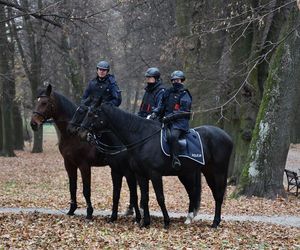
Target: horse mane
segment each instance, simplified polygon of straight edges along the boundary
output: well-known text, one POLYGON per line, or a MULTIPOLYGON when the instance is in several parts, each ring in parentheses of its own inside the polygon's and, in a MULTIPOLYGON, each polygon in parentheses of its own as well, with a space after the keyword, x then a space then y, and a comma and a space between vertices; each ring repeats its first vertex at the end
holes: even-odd
POLYGON ((107 103, 105 103, 101 105, 101 106, 104 112, 112 115, 118 117, 118 124, 122 127, 126 127, 130 131, 136 132, 137 131, 144 131, 146 127, 147 128, 152 127, 155 129, 161 128, 161 124, 159 122, 152 120, 147 120, 134 114, 125 111, 119 108, 107 103))
POLYGON ((66 97, 63 95, 55 91, 52 92, 54 98, 57 102, 57 106, 60 107, 60 110, 64 110, 65 115, 71 120, 71 119, 73 116, 77 107, 75 104, 66 97))

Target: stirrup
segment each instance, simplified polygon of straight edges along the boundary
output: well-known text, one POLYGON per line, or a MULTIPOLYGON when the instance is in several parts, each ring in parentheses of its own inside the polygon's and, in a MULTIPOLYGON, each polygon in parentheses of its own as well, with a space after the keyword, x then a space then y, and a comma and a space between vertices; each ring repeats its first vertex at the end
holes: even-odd
POLYGON ((173 169, 177 170, 177 171, 181 169, 181 163, 179 159, 177 158, 179 157, 173 157, 172 164, 173 169))

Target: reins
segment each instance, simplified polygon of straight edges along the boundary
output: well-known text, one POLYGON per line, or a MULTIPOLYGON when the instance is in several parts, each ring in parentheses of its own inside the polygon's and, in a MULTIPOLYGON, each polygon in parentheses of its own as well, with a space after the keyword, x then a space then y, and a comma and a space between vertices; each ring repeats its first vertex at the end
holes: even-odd
POLYGON ((121 145, 115 146, 105 144, 98 140, 97 139, 95 135, 92 135, 91 138, 89 138, 96 148, 98 150, 102 153, 110 155, 115 155, 126 151, 130 151, 134 149, 145 142, 152 138, 155 135, 161 131, 161 127, 160 129, 156 131, 150 135, 138 141, 128 144, 121 145), (102 146, 108 148, 110 149, 107 149, 103 148, 102 146), (120 150, 116 150, 117 148, 121 148, 120 150), (114 148, 112 149, 109 148, 114 148), (112 151, 115 150, 117 151, 112 151), (99 145, 100 143, 100 147, 99 145))

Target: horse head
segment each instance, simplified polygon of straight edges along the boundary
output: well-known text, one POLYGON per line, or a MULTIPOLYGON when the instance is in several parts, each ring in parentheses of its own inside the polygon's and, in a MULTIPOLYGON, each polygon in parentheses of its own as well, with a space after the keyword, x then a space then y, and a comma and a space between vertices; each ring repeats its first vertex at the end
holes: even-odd
POLYGON ((87 113, 84 120, 82 121, 80 129, 78 132, 79 136, 82 138, 86 138, 88 133, 90 133, 101 132, 107 128, 107 123, 105 119, 105 117, 101 109, 102 105, 106 105, 106 103, 104 103, 99 107, 91 107, 87 113))
POLYGON ((82 121, 84 120, 86 115, 87 115, 88 109, 88 107, 84 105, 80 105, 76 110, 71 120, 68 125, 67 129, 68 133, 72 134, 76 134, 78 133, 81 126, 82 121))
POLYGON ((55 110, 53 95, 51 95, 52 91, 52 86, 50 83, 45 90, 41 90, 37 98, 34 110, 32 114, 30 125, 34 131, 37 131, 42 124, 47 120, 53 117, 55 110))

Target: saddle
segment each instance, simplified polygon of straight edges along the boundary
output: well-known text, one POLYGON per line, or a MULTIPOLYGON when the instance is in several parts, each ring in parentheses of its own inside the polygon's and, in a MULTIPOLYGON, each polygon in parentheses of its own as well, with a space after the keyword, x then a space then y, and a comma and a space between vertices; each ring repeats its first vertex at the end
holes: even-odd
MULTIPOLYGON (((179 158, 183 157, 184 158, 188 158, 202 165, 205 165, 205 162, 202 142, 199 133, 193 129, 189 129, 189 131, 179 137, 179 155, 178 153, 179 158)), ((163 128, 161 131, 161 148, 163 152, 166 156, 170 156, 170 148, 169 144, 170 130, 167 128, 163 128)))

